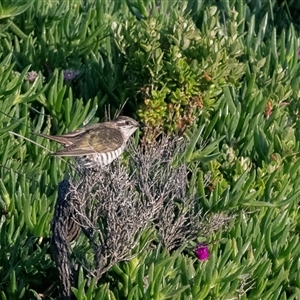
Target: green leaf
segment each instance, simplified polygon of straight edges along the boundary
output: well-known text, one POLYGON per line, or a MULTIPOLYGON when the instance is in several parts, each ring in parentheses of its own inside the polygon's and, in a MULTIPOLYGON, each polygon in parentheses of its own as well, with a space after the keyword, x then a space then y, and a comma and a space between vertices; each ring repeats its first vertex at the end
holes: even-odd
POLYGON ((237 108, 232 97, 228 86, 224 86, 223 88, 223 92, 225 97, 225 99, 228 105, 230 113, 235 115, 237 108))
POLYGON ((10 7, 3 7, 0 2, 0 20, 6 18, 14 17, 26 11, 33 3, 32 1, 27 2, 29 3, 23 4, 21 6, 22 1, 19 1, 19 5, 18 2, 17 2, 13 4, 17 4, 15 6, 11 5, 10 7))
POLYGON ((219 145, 220 141, 222 141, 225 137, 226 136, 222 136, 220 137, 211 143, 206 147, 203 149, 198 150, 191 154, 190 159, 189 158, 188 162, 193 161, 198 161, 207 162, 212 160, 220 156, 220 153, 216 153, 211 155, 208 155, 215 150, 219 145))
POLYGON ((190 139, 190 142, 185 152, 185 158, 188 163, 190 160, 191 162, 193 153, 195 150, 196 145, 204 129, 204 125, 200 126, 199 126, 196 131, 195 131, 190 139))

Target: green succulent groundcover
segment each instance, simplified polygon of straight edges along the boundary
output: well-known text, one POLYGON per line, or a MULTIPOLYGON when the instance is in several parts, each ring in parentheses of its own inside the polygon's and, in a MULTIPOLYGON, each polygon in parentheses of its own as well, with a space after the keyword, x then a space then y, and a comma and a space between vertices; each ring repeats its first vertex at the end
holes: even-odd
MULTIPOLYGON (((77 299, 300 299, 300 273, 299 212, 300 190, 299 121, 300 111, 299 52, 300 6, 298 1, 252 0, 197 1, 161 0, 58 0, 45 1, 0 0, 0 295, 1 299, 57 299, 59 294, 57 270, 50 249, 50 227, 59 184, 71 171, 70 162, 48 155, 59 148, 56 144, 31 133, 61 134, 104 120, 107 110, 112 116, 123 106, 122 113, 147 124, 148 131, 136 133, 133 144, 148 147, 163 134, 172 137, 182 135, 186 145, 174 153, 174 165, 183 163, 188 171, 187 195, 193 195, 194 211, 200 213, 203 229, 196 236, 170 248, 161 243, 155 230, 141 234, 135 248, 131 249, 127 259, 118 261, 96 280, 87 268, 91 264, 90 245, 83 234, 71 245, 70 256, 76 269, 76 279, 72 291, 77 299)), ((121 160, 125 169, 131 156, 129 149, 121 160)))

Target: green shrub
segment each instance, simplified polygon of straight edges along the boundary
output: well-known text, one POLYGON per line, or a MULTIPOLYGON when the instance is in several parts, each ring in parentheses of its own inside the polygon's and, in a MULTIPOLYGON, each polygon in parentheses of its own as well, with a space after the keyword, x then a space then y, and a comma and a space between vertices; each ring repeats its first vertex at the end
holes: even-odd
POLYGON ((189 193, 196 189, 197 202, 195 209, 203 211, 205 220, 213 229, 214 217, 233 213, 236 217, 225 229, 206 236, 199 233, 198 239, 170 252, 158 247, 145 249, 133 260, 116 264, 96 283, 81 265, 91 263, 90 248, 83 236, 72 249, 71 259, 79 265, 78 282, 72 289, 78 299, 218 299, 299 299, 299 194, 299 71, 298 4, 294 1, 165 1, 74 1, 7 1, 0 4, 0 212, 0 294, 2 299, 40 299, 42 293, 51 299, 57 299, 56 270, 49 253, 50 224, 57 195, 56 188, 71 165, 63 160, 51 157, 46 149, 56 150, 54 144, 30 132, 60 134, 104 118, 105 105, 109 105, 112 114, 127 101, 123 113, 140 119, 149 126, 145 141, 150 141, 164 131, 170 134, 185 132, 188 147, 174 158, 174 166, 184 159, 189 170, 189 193), (198 242, 207 242, 211 257, 204 262, 196 261, 194 250, 198 242))

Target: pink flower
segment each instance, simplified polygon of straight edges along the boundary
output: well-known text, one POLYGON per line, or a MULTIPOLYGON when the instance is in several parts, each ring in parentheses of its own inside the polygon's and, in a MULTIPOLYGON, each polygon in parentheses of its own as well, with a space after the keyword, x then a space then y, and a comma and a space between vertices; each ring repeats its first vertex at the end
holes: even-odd
POLYGON ((38 76, 38 73, 35 71, 31 71, 27 73, 27 80, 31 83, 33 83, 38 76))
POLYGON ((71 81, 76 78, 79 73, 79 71, 71 70, 73 69, 66 69, 68 70, 64 70, 64 80, 67 81, 71 81))
POLYGON ((197 257, 200 261, 204 261, 208 259, 210 255, 209 254, 209 250, 207 245, 205 244, 207 243, 199 243, 197 246, 197 247, 195 251, 197 257))
POLYGON ((298 47, 298 52, 297 50, 298 58, 299 60, 300 58, 300 47, 298 47))

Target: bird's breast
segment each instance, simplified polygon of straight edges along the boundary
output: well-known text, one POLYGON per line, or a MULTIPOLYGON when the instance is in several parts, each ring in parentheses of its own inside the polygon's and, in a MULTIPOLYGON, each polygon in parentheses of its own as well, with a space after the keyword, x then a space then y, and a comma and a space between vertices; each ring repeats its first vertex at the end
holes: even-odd
POLYGON ((121 147, 116 150, 103 153, 98 153, 86 155, 78 158, 79 163, 82 165, 86 168, 101 167, 103 167, 109 164, 118 157, 120 156, 123 151, 123 147, 121 147))

